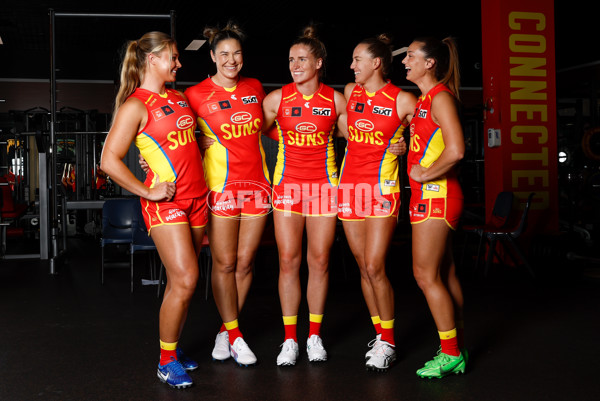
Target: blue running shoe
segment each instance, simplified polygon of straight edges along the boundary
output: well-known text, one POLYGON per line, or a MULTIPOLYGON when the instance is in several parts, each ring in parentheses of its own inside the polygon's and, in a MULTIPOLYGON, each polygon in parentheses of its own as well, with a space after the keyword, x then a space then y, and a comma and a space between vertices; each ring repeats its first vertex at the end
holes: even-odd
POLYGON ((191 387, 192 383, 192 379, 186 372, 179 361, 172 357, 171 362, 165 365, 160 365, 160 362, 158 365, 157 375, 161 382, 165 383, 174 388, 181 389, 191 387))
POLYGON ((185 355, 182 350, 178 347, 176 350, 177 355, 177 359, 185 370, 188 371, 192 371, 198 368, 198 363, 185 355))

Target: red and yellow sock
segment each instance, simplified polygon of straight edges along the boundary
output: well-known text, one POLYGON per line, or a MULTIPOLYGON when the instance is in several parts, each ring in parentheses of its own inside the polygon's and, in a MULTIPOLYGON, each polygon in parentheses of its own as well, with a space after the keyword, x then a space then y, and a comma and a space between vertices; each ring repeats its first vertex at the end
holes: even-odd
POLYGON ((379 316, 378 315, 376 316, 371 316, 371 319, 375 329, 377 335, 381 334, 381 321, 379 316))
POLYGON ((323 314, 314 314, 310 313, 309 316, 309 332, 308 336, 309 338, 313 335, 315 335, 320 336, 320 332, 323 316, 323 314))
POLYGON ((219 333, 219 334, 227 330, 224 323, 223 323, 220 328, 219 333))
POLYGON ((160 365, 165 365, 169 363, 173 360, 177 360, 177 356, 176 351, 178 342, 171 343, 167 343, 160 340, 160 365))
POLYGON ((284 341, 288 339, 292 339, 297 342, 297 315, 293 315, 295 316, 283 316, 283 321, 284 325, 285 335, 284 341))
POLYGON ((225 322, 224 325, 228 332, 230 345, 234 345, 233 344, 238 337, 242 337, 243 339, 243 336, 239 328, 238 321, 236 318, 235 320, 234 320, 230 322, 225 322))
POLYGON ((392 345, 393 346, 395 346, 394 335, 394 319, 390 320, 382 320, 380 321, 381 327, 381 341, 385 341, 392 345))
POLYGON ((460 355, 460 350, 458 346, 457 332, 456 328, 449 331, 438 331, 440 337, 441 347, 441 352, 449 355, 456 356, 460 355))

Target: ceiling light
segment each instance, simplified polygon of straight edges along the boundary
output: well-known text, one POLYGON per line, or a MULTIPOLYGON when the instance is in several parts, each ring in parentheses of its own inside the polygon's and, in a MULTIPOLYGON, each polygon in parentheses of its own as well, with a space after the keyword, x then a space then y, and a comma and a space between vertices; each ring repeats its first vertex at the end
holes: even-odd
POLYGON ((191 41, 185 49, 185 50, 194 51, 198 50, 206 41, 207 40, 203 40, 195 39, 191 41))
POLYGON ((399 54, 405 53, 408 49, 408 47, 404 47, 397 49, 392 52, 392 56, 395 56, 399 54))

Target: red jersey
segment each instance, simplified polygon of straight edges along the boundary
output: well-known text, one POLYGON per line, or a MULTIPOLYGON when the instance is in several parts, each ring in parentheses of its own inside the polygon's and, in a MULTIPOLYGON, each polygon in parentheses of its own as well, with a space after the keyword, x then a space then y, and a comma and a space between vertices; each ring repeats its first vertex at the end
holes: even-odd
MULTIPOLYGON (((411 121, 410 134, 410 144, 407 162, 407 167, 409 175, 413 165, 418 164, 426 168, 430 167, 440 156, 445 148, 441 127, 432 120, 431 113, 431 107, 433 99, 437 94, 443 91, 453 94, 444 84, 440 83, 433 88, 426 94, 420 96, 417 102, 415 112, 411 121)), ((433 181, 421 183, 410 180, 411 190, 411 196, 418 196, 418 199, 447 198, 464 198, 454 168, 445 175, 433 181)))
POLYGON ((348 125, 348 141, 339 184, 357 185, 363 183, 370 184, 377 188, 380 194, 396 193, 400 191, 399 180, 399 171, 397 157, 388 151, 390 145, 398 142, 405 127, 397 113, 396 101, 401 89, 390 83, 375 93, 369 93, 362 87, 356 84, 347 103, 348 125))
POLYGON ((210 189, 216 192, 222 193, 228 184, 234 184, 240 181, 256 183, 259 187, 270 186, 269 175, 265 160, 265 155, 261 139, 261 133, 263 121, 262 103, 265 93, 260 82, 252 78, 241 77, 237 84, 234 88, 226 88, 216 85, 210 77, 200 83, 187 89, 185 93, 198 119, 199 126, 204 135, 216 141, 205 152, 204 164, 207 182, 210 189))
POLYGON ((136 136, 135 143, 149 166, 149 171, 146 178, 145 185, 151 188, 158 182, 176 182, 176 190, 173 201, 187 199, 206 197, 206 187, 202 165, 202 159, 195 135, 195 120, 192 112, 183 96, 175 90, 167 89, 164 96, 138 87, 131 96, 141 100, 147 109, 148 117, 146 125, 136 136))
POLYGON ((338 177, 333 140, 333 135, 337 118, 337 113, 335 108, 334 89, 321 83, 318 91, 309 96, 302 95, 297 89, 295 83, 289 83, 282 88, 282 97, 275 123, 279 140, 279 147, 273 180, 274 185, 283 185, 289 178, 293 181, 313 181, 328 180, 333 187, 338 185, 338 177))

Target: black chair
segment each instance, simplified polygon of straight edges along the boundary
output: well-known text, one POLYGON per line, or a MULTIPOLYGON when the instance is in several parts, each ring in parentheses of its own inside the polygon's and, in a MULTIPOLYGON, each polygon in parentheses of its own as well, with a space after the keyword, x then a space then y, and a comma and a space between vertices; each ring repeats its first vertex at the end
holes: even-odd
POLYGON ((133 220, 136 212, 135 205, 139 203, 139 199, 133 198, 128 198, 124 199, 106 199, 103 205, 102 217, 101 246, 102 250, 101 255, 101 283, 104 284, 104 271, 107 261, 105 255, 105 249, 107 245, 116 245, 123 244, 130 245, 133 240, 133 220))
POLYGON ((504 244, 503 245, 508 255, 517 267, 518 261, 511 252, 511 248, 517 255, 520 260, 530 273, 532 277, 536 277, 526 258, 518 245, 517 240, 526 229, 527 225, 528 215, 531 205, 535 193, 531 192, 528 197, 523 211, 520 217, 519 222, 516 227, 512 227, 497 229, 484 229, 483 234, 489 243, 489 249, 486 262, 485 273, 486 275, 495 255, 502 264, 502 260, 496 251, 496 243, 504 244), (509 249, 506 245, 511 245, 509 249))
POLYGON ((150 284, 154 284, 156 253, 157 249, 151 237, 150 237, 143 219, 141 205, 138 199, 134 206, 135 211, 132 222, 132 236, 130 246, 131 284, 131 293, 134 293, 134 254, 137 252, 151 252, 150 257, 150 275, 151 279, 150 284))
POLYGON ((476 234, 479 238, 479 242, 477 250, 477 258, 475 264, 475 268, 478 268, 479 263, 484 240, 484 232, 504 228, 508 225, 510 216, 513 209, 514 201, 514 193, 511 191, 503 191, 498 194, 495 201, 490 221, 486 224, 472 225, 464 225, 460 228, 465 234, 465 244, 462 251, 461 263, 464 267, 464 258, 468 234, 476 234))

